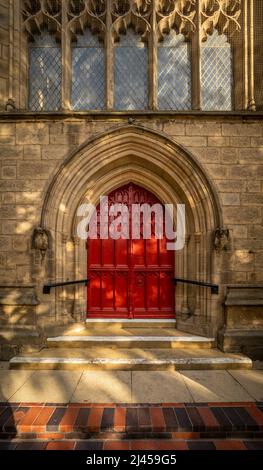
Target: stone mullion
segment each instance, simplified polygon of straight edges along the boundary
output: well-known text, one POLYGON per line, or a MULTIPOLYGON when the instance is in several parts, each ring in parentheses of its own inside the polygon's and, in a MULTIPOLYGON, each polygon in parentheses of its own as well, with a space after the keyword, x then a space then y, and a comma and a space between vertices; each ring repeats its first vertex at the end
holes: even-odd
MULTIPOLYGON (((9 0, 9 84, 8 97, 9 101, 14 99, 13 90, 13 83, 14 61, 14 0, 9 0)), ((20 10, 20 4, 19 6, 19 12, 20 10)))
POLYGON ((106 23, 105 44, 105 52, 106 56, 105 59, 106 69, 105 73, 106 79, 105 91, 106 99, 106 110, 113 110, 114 100, 114 94, 113 71, 114 61, 113 50, 112 29, 111 6, 111 1, 107 1, 106 19, 106 23))
POLYGON ((255 97, 254 82, 254 0, 248 0, 248 26, 247 30, 248 40, 248 109, 251 111, 256 111, 255 97))
POLYGON ((151 32, 149 38, 148 50, 149 52, 149 108, 155 111, 158 107, 157 92, 158 94, 158 47, 157 30, 156 7, 156 0, 153 0, 152 4, 151 25, 151 32))
POLYGON ((18 81, 18 86, 19 90, 16 96, 15 95, 16 104, 19 109, 28 109, 29 84, 29 77, 28 48, 29 46, 27 37, 23 30, 21 9, 22 7, 22 2, 23 1, 19 0, 19 9, 14 9, 14 22, 16 23, 19 30, 19 37, 16 45, 19 49, 20 66, 17 79, 18 81))
POLYGON ((65 110, 71 109, 71 81, 72 77, 71 44, 71 39, 70 34, 67 27, 68 26, 67 9, 67 0, 62 1, 62 24, 61 41, 62 63, 62 82, 61 84, 62 88, 61 93, 62 105, 62 109, 65 110))
POLYGON ((196 31, 192 34, 191 43, 191 51, 192 73, 192 110, 201 110, 201 24, 200 1, 202 0, 197 0, 196 5, 196 12, 195 19, 196 31))
POLYGON ((248 26, 248 0, 244 0, 243 13, 243 74, 244 78, 243 85, 243 107, 244 109, 248 109, 248 38, 247 34, 248 26))

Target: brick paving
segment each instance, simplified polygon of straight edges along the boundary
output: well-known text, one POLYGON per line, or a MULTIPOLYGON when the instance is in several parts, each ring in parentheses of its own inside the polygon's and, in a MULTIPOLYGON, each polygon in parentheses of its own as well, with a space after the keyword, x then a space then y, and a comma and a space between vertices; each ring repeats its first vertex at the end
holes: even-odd
MULTIPOLYGON (((64 404, 40 403, 36 404, 16 403, 0 403, 0 439, 45 440, 65 441, 94 440, 104 444, 105 440, 110 442, 106 445, 117 445, 116 441, 125 441, 126 446, 134 445, 139 442, 149 440, 156 443, 163 441, 162 445, 179 445, 178 440, 183 440, 188 447, 193 448, 200 445, 197 441, 203 441, 203 446, 210 446, 208 442, 216 440, 219 447, 223 445, 224 440, 235 439, 235 445, 248 439, 252 447, 257 441, 263 439, 263 407, 261 402, 242 403, 158 404, 154 405, 140 404, 134 405, 126 404, 64 404)), ((215 442, 211 446, 215 446, 215 442)))
POLYGON ((9 450, 69 450, 98 451, 103 450, 107 451, 114 450, 128 450, 132 451, 147 450, 155 451, 162 450, 224 450, 232 451, 253 450, 263 450, 263 439, 251 440, 228 439, 200 440, 151 439, 131 440, 60 440, 46 441, 36 440, 32 441, 28 440, 10 441, 11 440, 0 441, 0 451, 9 450))

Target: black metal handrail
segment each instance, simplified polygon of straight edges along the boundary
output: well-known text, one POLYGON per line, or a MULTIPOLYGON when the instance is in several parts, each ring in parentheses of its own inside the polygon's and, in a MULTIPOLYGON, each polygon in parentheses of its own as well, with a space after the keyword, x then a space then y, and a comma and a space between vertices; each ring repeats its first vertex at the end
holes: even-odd
POLYGON ((87 286, 89 279, 82 279, 84 280, 68 281, 62 282, 50 283, 44 284, 43 289, 43 294, 50 294, 51 289, 53 288, 70 285, 84 284, 87 286))
POLYGON ((172 280, 176 286, 177 283, 182 283, 195 285, 205 287, 207 287, 211 289, 211 294, 218 294, 219 292, 219 286, 215 284, 198 281, 185 279, 179 278, 173 278, 172 280))

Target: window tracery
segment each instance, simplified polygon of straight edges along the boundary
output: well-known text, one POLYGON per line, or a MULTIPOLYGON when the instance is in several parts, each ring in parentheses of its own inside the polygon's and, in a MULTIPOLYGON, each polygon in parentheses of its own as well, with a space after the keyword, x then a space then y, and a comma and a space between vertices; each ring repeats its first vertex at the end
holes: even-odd
MULTIPOLYGON (((22 10, 23 30, 28 38, 29 50, 29 73, 33 73, 31 49, 37 37, 45 31, 54 39, 57 50, 60 50, 61 66, 62 109, 89 110, 109 109, 128 110, 142 109, 179 110, 200 109, 229 110, 234 108, 233 93, 233 65, 236 39, 240 33, 242 25, 242 0, 24 0, 22 10), (224 70, 219 78, 219 72, 214 81, 214 101, 208 98, 218 64, 225 59, 224 70), (217 49, 217 59, 212 60, 211 53, 217 49), (193 109, 193 96, 200 96, 193 109), (219 44, 215 48, 215 40, 219 44)), ((28 94, 28 105, 35 110, 48 110, 51 104, 32 105, 32 89, 28 94)), ((60 107, 56 101, 54 109, 60 107)))

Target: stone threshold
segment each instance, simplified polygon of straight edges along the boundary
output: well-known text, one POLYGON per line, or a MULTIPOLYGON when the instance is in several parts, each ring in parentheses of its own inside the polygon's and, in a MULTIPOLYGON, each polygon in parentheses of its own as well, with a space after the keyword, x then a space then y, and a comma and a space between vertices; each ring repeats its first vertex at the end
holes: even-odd
POLYGON ((140 326, 144 324, 156 326, 157 325, 165 326, 169 325, 176 326, 177 321, 175 318, 167 319, 156 318, 151 319, 143 318, 110 318, 104 317, 106 318, 86 318, 85 323, 87 324, 85 325, 101 324, 102 326, 105 324, 110 324, 114 326, 115 325, 122 324, 126 326, 133 327, 138 324, 140 326))
POLYGON ((216 338, 209 338, 197 336, 159 336, 140 336, 134 335, 130 336, 112 335, 96 336, 94 335, 90 336, 80 335, 82 336, 72 335, 64 335, 60 336, 47 338, 47 343, 64 342, 93 342, 93 341, 106 343, 114 341, 115 342, 134 342, 138 341, 145 342, 153 341, 166 342, 172 342, 187 343, 191 342, 200 343, 214 342, 216 338))

